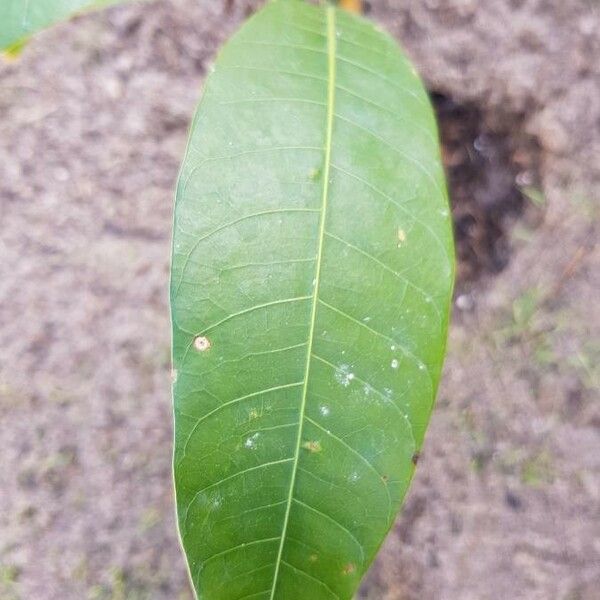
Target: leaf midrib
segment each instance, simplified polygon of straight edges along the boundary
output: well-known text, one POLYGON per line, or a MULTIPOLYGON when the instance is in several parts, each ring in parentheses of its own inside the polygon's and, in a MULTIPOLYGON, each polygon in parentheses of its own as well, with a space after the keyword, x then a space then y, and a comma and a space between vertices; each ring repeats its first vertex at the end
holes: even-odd
POLYGON ((323 244, 325 236, 325 224, 328 200, 334 116, 336 61, 336 53, 335 8, 329 4, 326 8, 327 24, 327 48, 328 70, 327 95, 327 115, 326 136, 324 149, 325 153, 323 176, 323 185, 316 268, 307 349, 306 362, 300 410, 298 431, 286 508, 270 596, 270 600, 274 599, 277 586, 283 551, 294 492, 304 425, 308 383, 309 379, 320 282, 323 244))

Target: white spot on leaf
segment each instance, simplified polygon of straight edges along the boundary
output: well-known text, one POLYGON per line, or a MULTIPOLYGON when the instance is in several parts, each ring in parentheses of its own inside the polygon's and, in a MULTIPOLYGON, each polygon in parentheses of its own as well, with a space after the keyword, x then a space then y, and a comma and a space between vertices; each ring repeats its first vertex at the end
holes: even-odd
POLYGON ((245 448, 252 450, 256 449, 257 442, 258 436, 259 438, 259 433, 256 433, 246 439, 244 443, 245 448))
POLYGON ((197 336, 194 340, 194 348, 199 351, 203 352, 207 350, 211 347, 211 343, 209 339, 207 337, 201 336, 197 336))
POLYGON ((397 246, 400 247, 406 242, 406 234, 404 230, 400 228, 398 228, 397 233, 397 246))
POLYGON ((342 364, 338 369, 337 367, 335 374, 335 378, 342 386, 347 387, 354 378, 354 374, 350 370, 350 366, 346 364, 342 364))

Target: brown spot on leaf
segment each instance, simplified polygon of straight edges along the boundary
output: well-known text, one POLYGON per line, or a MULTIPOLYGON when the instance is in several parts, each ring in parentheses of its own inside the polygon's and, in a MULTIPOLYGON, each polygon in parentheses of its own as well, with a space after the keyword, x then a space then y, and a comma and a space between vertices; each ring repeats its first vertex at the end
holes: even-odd
POLYGON ((321 451, 321 445, 319 441, 306 441, 302 443, 302 448, 306 449, 312 453, 316 453, 321 451))
POLYGON ((416 466, 420 458, 420 453, 421 452, 417 451, 413 454, 412 459, 412 461, 415 466, 416 466))
POLYGON ((344 566, 342 573, 345 575, 349 575, 355 572, 356 570, 356 565, 353 563, 348 563, 348 564, 344 566))

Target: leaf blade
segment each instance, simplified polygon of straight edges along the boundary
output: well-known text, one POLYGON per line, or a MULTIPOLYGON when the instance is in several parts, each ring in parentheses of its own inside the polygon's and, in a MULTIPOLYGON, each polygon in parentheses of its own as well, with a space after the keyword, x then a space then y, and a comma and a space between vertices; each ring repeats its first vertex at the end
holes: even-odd
POLYGON ((225 46, 211 75, 193 128, 177 192, 172 280, 174 366, 178 374, 175 389, 175 475, 181 532, 195 588, 211 600, 242 598, 350 598, 393 521, 414 471, 413 458, 421 444, 441 370, 453 274, 451 233, 433 115, 422 86, 393 42, 363 21, 334 9, 321 9, 293 1, 270 3, 225 46), (193 343, 201 337, 206 350, 196 351, 193 343))

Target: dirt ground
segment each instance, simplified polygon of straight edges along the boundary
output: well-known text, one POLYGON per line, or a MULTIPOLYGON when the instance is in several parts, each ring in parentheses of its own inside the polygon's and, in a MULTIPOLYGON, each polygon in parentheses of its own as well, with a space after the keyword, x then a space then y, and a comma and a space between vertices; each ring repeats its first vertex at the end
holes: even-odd
MULTIPOLYGON (((5 600, 183 600, 191 598, 175 532, 171 491, 171 415, 167 283, 173 185, 202 80, 216 49, 256 3, 236 0, 228 13, 222 0, 168 0, 126 6, 76 19, 35 38, 17 62, 0 65, 0 599, 5 600)), ((488 170, 465 190, 463 161, 477 153, 468 148, 458 160, 451 127, 443 126, 446 161, 458 198, 469 196, 474 204, 466 218, 458 200, 454 210, 465 245, 444 379, 415 480, 394 531, 365 582, 360 598, 375 600, 598 600, 600 585, 600 252, 597 242, 600 225, 600 2, 596 0, 371 0, 370 15, 401 40, 435 94, 476 112, 484 133, 472 144, 485 164, 496 159, 488 140, 501 139, 512 170, 488 170), (473 242, 490 213, 503 256, 474 268, 469 256, 487 243, 473 242), (507 186, 525 198, 517 210, 503 211, 507 172, 514 174, 507 186)))

